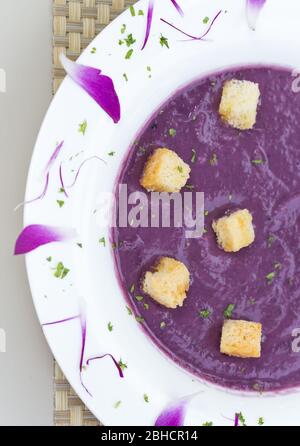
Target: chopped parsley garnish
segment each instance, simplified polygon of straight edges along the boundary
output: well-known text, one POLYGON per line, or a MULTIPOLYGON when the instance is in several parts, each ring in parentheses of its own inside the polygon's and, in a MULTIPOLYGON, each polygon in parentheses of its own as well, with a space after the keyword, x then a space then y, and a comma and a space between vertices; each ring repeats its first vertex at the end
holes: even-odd
POLYGON ((233 304, 229 304, 225 310, 224 313, 224 317, 227 318, 231 318, 232 316, 233 310, 234 312, 235 305, 233 304))
POLYGON ((269 248, 270 248, 275 240, 275 236, 274 236, 271 234, 270 234, 267 240, 267 244, 269 248))
POLYGON ((149 304, 145 303, 143 305, 145 310, 148 310, 149 308, 149 304))
POLYGON ((136 15, 135 10, 135 8, 131 5, 129 9, 130 9, 131 16, 135 17, 134 16, 136 15))
POLYGON ((131 288, 130 286, 130 293, 133 293, 135 289, 135 284, 132 284, 131 288))
POLYGON ((111 322, 109 322, 107 326, 108 329, 111 333, 113 330, 113 326, 111 322))
POLYGON ((204 216, 208 216, 209 214, 209 213, 206 209, 204 212, 204 216))
POLYGON ((185 187, 189 190, 193 190, 195 186, 194 185, 190 185, 188 183, 185 187))
POLYGON ((105 237, 103 237, 99 239, 99 243, 103 245, 105 248, 106 244, 106 240, 105 237))
POLYGON ((126 306, 126 308, 129 316, 130 314, 130 317, 133 313, 130 307, 126 306))
POLYGON ((183 167, 181 166, 177 166, 177 171, 178 169, 179 173, 183 173, 183 167))
POLYGON ((257 165, 263 164, 264 162, 264 160, 260 159, 254 159, 250 162, 252 162, 252 164, 257 165))
POLYGON ((140 316, 136 316, 135 318, 138 323, 143 323, 144 322, 144 318, 140 316))
POLYGON ((125 42, 121 39, 119 39, 118 43, 121 47, 124 43, 125 42))
POLYGON ((272 282, 276 275, 276 272, 274 271, 271 272, 266 275, 266 278, 269 283, 271 283, 272 282))
POLYGON ((81 134, 85 135, 87 127, 87 122, 85 119, 83 122, 79 124, 79 130, 78 128, 79 133, 83 133, 81 134))
POLYGON ((126 53, 125 58, 126 60, 130 59, 133 53, 133 49, 131 49, 126 53))
POLYGON ((149 403, 149 398, 147 394, 144 394, 143 397, 145 402, 148 403, 149 403))
POLYGON ((114 405, 114 408, 117 409, 120 407, 121 403, 121 401, 117 401, 114 405))
POLYGON ((199 316, 200 316, 205 319, 209 317, 211 313, 208 309, 204 309, 204 310, 199 311, 199 316))
POLYGON ((121 28, 121 34, 124 34, 126 30, 126 24, 123 24, 121 28))
POLYGON ((112 151, 108 153, 108 156, 114 156, 116 152, 114 151, 112 151))
POLYGON ((65 265, 61 262, 59 262, 56 267, 55 269, 54 276, 57 278, 64 279, 66 277, 70 270, 64 266, 65 265))
POLYGON ((217 158, 217 154, 215 153, 213 153, 210 159, 210 161, 209 161, 212 166, 216 165, 218 161, 217 158))
POLYGON ((142 296, 138 295, 134 297, 136 298, 135 299, 139 302, 140 302, 145 298, 142 296))
POLYGON ((175 137, 177 132, 176 133, 176 129, 172 128, 169 129, 169 134, 171 137, 175 137))
POLYGON ((209 18, 207 15, 203 20, 203 24, 207 24, 209 22, 209 18))
POLYGON ((93 47, 91 50, 91 54, 95 54, 97 50, 96 47, 93 47))
POLYGON ((192 152, 191 163, 195 163, 196 159, 196 150, 194 149, 192 149, 192 152))
POLYGON ((77 245, 78 247, 83 248, 83 244, 81 243, 77 243, 77 245))
POLYGON ((151 72, 152 70, 153 69, 149 66, 147 66, 147 71, 151 72))
POLYGON ((160 40, 160 44, 163 48, 164 46, 167 47, 169 50, 169 45, 168 38, 164 37, 161 33, 160 40))
POLYGON ((261 416, 258 420, 258 425, 260 426, 264 425, 264 418, 262 417, 261 416))
POLYGON ((118 364, 122 371, 123 371, 128 368, 127 364, 125 363, 123 363, 122 359, 120 359, 118 364))
POLYGON ((143 10, 139 10, 138 13, 139 16, 144 16, 144 11, 143 10))
POLYGON ((128 47, 129 47, 135 43, 136 41, 136 39, 134 39, 132 33, 130 33, 124 40, 127 46, 128 47))
POLYGON ((163 329, 166 327, 166 324, 163 320, 160 324, 160 328, 163 329))
POLYGON ((243 425, 241 426, 246 426, 245 421, 246 421, 244 416, 243 415, 241 411, 240 413, 236 414, 238 415, 238 418, 239 422, 243 425))
POLYGON ((45 259, 49 262, 53 261, 52 260, 52 257, 50 256, 45 259))
POLYGON ((126 73, 124 73, 123 76, 126 82, 128 82, 128 77, 126 73))
POLYGON ((56 200, 56 201, 60 208, 62 208, 64 206, 65 202, 62 200, 56 200))
POLYGON ((62 187, 61 187, 58 192, 60 193, 64 193, 65 191, 66 190, 62 187))
POLYGON ((211 422, 206 422, 201 425, 203 426, 213 426, 213 423, 211 422))

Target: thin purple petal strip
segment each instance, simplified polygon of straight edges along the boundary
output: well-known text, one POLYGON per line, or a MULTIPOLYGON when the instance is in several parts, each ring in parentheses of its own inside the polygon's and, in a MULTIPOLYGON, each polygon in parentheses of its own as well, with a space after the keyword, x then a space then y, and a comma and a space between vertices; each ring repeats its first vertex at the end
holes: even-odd
POLYGON ((63 140, 62 142, 58 144, 50 158, 47 164, 44 171, 46 175, 47 174, 50 172, 51 168, 58 156, 63 146, 64 142, 63 140))
POLYGON ((45 196, 47 192, 49 184, 50 173, 49 175, 49 172, 46 176, 46 178, 44 188, 40 195, 33 199, 28 200, 21 203, 16 206, 14 210, 16 211, 17 210, 22 206, 25 205, 30 204, 39 200, 42 200, 45 196))
POLYGON ((266 0, 247 0, 247 18, 249 27, 253 30, 255 30, 258 17, 260 13, 266 2, 266 0))
POLYGON ((34 250, 43 245, 55 242, 67 241, 71 239, 76 237, 76 231, 71 228, 58 227, 41 225, 37 224, 33 224, 25 227, 19 236, 16 242, 15 246, 14 255, 26 254, 34 250))
POLYGON ((96 360, 102 359, 106 357, 110 357, 114 363, 119 373, 120 378, 124 378, 124 375, 122 370, 119 364, 116 360, 113 355, 109 354, 104 354, 104 355, 93 357, 88 359, 86 363, 88 367, 89 363, 96 360))
POLYGON ((181 399, 174 402, 170 405, 166 407, 162 413, 160 414, 155 423, 155 427, 172 426, 184 426, 184 422, 187 410, 187 406, 191 399, 195 397, 198 394, 193 394, 181 399))
POLYGON ((234 425, 235 427, 239 426, 239 414, 237 413, 235 414, 234 425))
POLYGON ((179 4, 178 4, 176 0, 171 0, 172 3, 181 16, 185 15, 184 14, 183 10, 182 9, 179 4))
POLYGON ((61 320, 51 322, 42 324, 42 326, 47 326, 56 325, 60 324, 80 318, 80 315, 76 315, 76 316, 69 317, 61 320))
POLYGON ((181 33, 186 36, 193 40, 203 40, 208 34, 212 28, 214 24, 223 11, 221 10, 220 10, 213 19, 207 30, 206 29, 205 33, 200 36, 194 36, 185 32, 166 20, 162 18, 160 20, 164 23, 181 33))
POLYGON ((94 159, 95 159, 104 163, 105 164, 106 164, 104 160, 101 158, 97 156, 92 156, 83 161, 79 167, 76 173, 73 181, 69 186, 65 186, 64 181, 62 169, 62 164, 64 163, 61 163, 59 171, 60 171, 60 178, 61 186, 64 191, 65 195, 68 197, 67 191, 66 190, 71 188, 75 186, 76 183, 82 168, 86 163, 94 159))
POLYGON ((142 47, 142 51, 144 49, 147 44, 149 37, 152 24, 153 15, 154 7, 154 0, 149 0, 148 6, 147 19, 146 26, 146 30, 144 42, 142 47))
POLYGON ((115 123, 119 122, 121 113, 119 99, 115 90, 113 82, 111 78, 101 74, 101 70, 99 69, 87 66, 81 65, 70 60, 63 54, 61 54, 60 59, 63 66, 67 73, 73 80, 76 83, 86 91, 107 114, 112 118, 115 123))

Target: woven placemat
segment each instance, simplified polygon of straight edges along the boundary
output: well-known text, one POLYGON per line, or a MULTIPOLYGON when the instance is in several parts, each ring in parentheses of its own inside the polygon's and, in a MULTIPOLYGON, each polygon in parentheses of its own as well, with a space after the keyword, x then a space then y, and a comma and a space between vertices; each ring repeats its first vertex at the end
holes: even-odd
MULTIPOLYGON (((131 5, 137 0, 53 0, 53 93, 55 93, 63 80, 65 73, 59 61, 59 54, 62 52, 72 59, 76 59, 97 34, 118 15, 131 5)), ((54 424, 60 426, 94 426, 101 425, 81 401, 71 387, 56 362, 54 368, 54 424)))

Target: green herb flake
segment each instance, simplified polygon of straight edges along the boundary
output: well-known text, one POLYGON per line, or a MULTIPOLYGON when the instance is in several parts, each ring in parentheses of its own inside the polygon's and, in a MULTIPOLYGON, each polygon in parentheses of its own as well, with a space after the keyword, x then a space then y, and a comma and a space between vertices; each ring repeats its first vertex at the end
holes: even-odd
POLYGON ((271 234, 270 234, 267 240, 267 246, 270 248, 275 240, 275 236, 271 234))
POLYGON ((95 54, 97 50, 97 48, 95 47, 93 47, 90 52, 92 53, 90 54, 95 54))
POLYGON ((141 302, 144 298, 144 297, 140 295, 136 295, 138 296, 135 296, 135 299, 139 302, 141 302))
POLYGON ((116 152, 114 151, 112 151, 108 153, 108 156, 114 156, 116 152))
POLYGON ((245 421, 246 422, 245 418, 242 413, 241 411, 240 413, 236 414, 238 415, 238 418, 239 422, 243 425, 241 426, 246 426, 246 425, 245 421))
POLYGON ((213 423, 211 422, 205 422, 201 425, 204 426, 213 426, 213 423))
POLYGON ((126 306, 127 311, 129 316, 132 316, 133 313, 130 307, 126 306))
POLYGON ((143 10, 139 10, 138 13, 139 16, 144 16, 144 11, 143 10))
POLYGON ((109 322, 107 326, 108 329, 111 333, 113 330, 113 326, 111 322, 109 322))
POLYGON ((134 6, 131 5, 129 9, 130 9, 131 16, 134 17, 136 14, 134 6))
POLYGON ((204 212, 204 216, 208 216, 209 214, 209 213, 206 209, 204 212))
POLYGON ((199 311, 199 316, 200 316, 204 319, 208 318, 209 317, 211 313, 208 309, 204 309, 204 310, 199 311))
POLYGON ((266 278, 269 283, 271 283, 272 282, 276 275, 276 272, 274 271, 271 272, 266 275, 266 278))
POLYGON ((195 163, 196 159, 196 150, 194 149, 192 149, 192 152, 191 163, 195 163))
POLYGON ((131 57, 133 53, 133 49, 131 49, 126 53, 125 58, 127 60, 129 60, 131 57))
POLYGON ((128 47, 129 47, 135 43, 136 41, 136 39, 134 39, 132 33, 130 33, 124 40, 127 46, 128 47))
POLYGON ((260 165, 264 163, 264 160, 260 159, 255 159, 251 160, 251 163, 255 165, 260 165))
POLYGON ((228 319, 232 317, 232 314, 234 310, 235 306, 234 304, 229 304, 225 310, 224 313, 224 317, 228 319))
POLYGON ((49 262, 53 261, 52 260, 52 257, 50 256, 45 259, 49 262))
POLYGON ((212 166, 213 166, 217 165, 218 162, 217 155, 216 153, 213 153, 209 161, 212 166))
POLYGON ((163 320, 160 324, 160 328, 163 329, 166 327, 166 324, 163 320))
POLYGON ((126 30, 126 24, 123 24, 121 28, 121 34, 124 34, 126 30))
POLYGON ((62 200, 56 200, 57 203, 60 208, 62 208, 64 206, 65 202, 62 200))
POLYGON ((122 46, 124 43, 125 42, 121 39, 120 38, 118 42, 119 46, 122 46))
POLYGON ((147 71, 150 72, 152 71, 152 68, 149 66, 147 66, 147 71))
POLYGON ((83 248, 83 244, 81 243, 77 243, 77 245, 79 248, 83 248))
POLYGON ((135 284, 132 284, 130 288, 130 293, 133 293, 135 289, 135 284))
POLYGON ((179 173, 183 173, 183 167, 181 166, 177 166, 177 169, 179 173))
POLYGON ((117 401, 114 405, 114 408, 117 409, 120 407, 121 403, 121 401, 117 401))
POLYGON ((161 34, 160 39, 160 44, 163 48, 164 46, 167 47, 169 50, 169 45, 168 38, 167 38, 161 34))
POLYGON ((124 370, 128 368, 127 364, 122 361, 122 359, 120 359, 118 364, 122 371, 126 371, 124 370))
POLYGON ((207 15, 203 20, 203 24, 207 24, 209 22, 209 18, 207 15))
POLYGON ((149 310, 149 304, 145 303, 143 305, 145 310, 149 310))
POLYGON ((174 128, 170 128, 168 132, 171 137, 175 137, 177 132, 176 131, 174 128))
POLYGON ((258 420, 258 425, 260 426, 264 425, 264 418, 262 417, 261 416, 258 420))
POLYGON ((78 129, 79 133, 82 133, 82 135, 85 135, 87 127, 87 122, 85 119, 83 122, 79 124, 79 128, 78 129))
POLYGON ((123 73, 123 78, 124 78, 127 83, 128 81, 128 77, 126 73, 123 73))
POLYGON ((186 189, 191 190, 193 190, 195 186, 193 185, 188 184, 184 187, 186 187, 186 189))
POLYGON ((70 270, 64 266, 65 265, 61 262, 59 262, 56 267, 55 269, 54 276, 57 278, 64 279, 66 277, 70 270))
POLYGON ((147 394, 144 394, 143 397, 145 402, 148 403, 149 403, 149 398, 147 394))
POLYGON ((135 318, 138 323, 143 323, 144 322, 144 318, 140 316, 136 316, 135 318))
POLYGON ((106 247, 106 241, 105 237, 103 237, 99 239, 99 243, 103 245, 103 247, 106 247))
POLYGON ((58 192, 61 193, 65 193, 65 189, 62 187, 61 187, 58 192))

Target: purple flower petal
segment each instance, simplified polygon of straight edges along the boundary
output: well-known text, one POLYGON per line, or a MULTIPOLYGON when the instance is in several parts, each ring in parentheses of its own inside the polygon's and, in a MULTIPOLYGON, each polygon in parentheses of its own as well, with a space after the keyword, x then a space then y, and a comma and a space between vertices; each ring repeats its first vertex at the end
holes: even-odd
POLYGON ((160 20, 164 23, 188 37, 193 40, 203 40, 208 34, 212 28, 215 22, 221 14, 222 12, 222 10, 220 10, 213 19, 210 25, 206 31, 205 32, 205 33, 199 36, 194 36, 180 29, 171 23, 166 20, 162 18, 160 20))
POLYGON ((58 144, 45 167, 44 173, 47 174, 50 172, 51 168, 58 156, 63 146, 64 142, 63 140, 62 142, 58 144))
POLYGON ((97 156, 91 156, 82 162, 78 169, 76 173, 73 181, 69 186, 65 186, 62 168, 62 164, 64 163, 61 163, 59 171, 61 186, 66 196, 68 197, 67 190, 75 186, 76 183, 82 168, 86 163, 94 159, 102 162, 105 164, 106 164, 104 160, 101 158, 97 156))
POLYGON ((237 413, 235 414, 234 425, 235 427, 239 426, 239 414, 237 413))
POLYGON ((148 6, 147 19, 146 26, 146 30, 144 42, 142 47, 142 51, 144 49, 148 41, 152 24, 153 15, 154 7, 154 0, 149 0, 148 6))
POLYGON ((177 426, 179 427, 184 425, 185 418, 188 404, 192 398, 194 398, 197 394, 193 394, 172 403, 164 409, 164 411, 160 414, 155 423, 155 427, 172 426, 177 426))
POLYGON ((67 73, 73 80, 76 83, 86 91, 107 114, 112 118, 115 123, 119 122, 121 113, 120 108, 120 103, 111 78, 101 74, 101 70, 99 69, 87 66, 81 65, 70 60, 63 54, 61 54, 60 59, 63 66, 67 73))
POLYGON ((178 4, 176 0, 171 0, 172 3, 181 16, 185 15, 184 14, 183 10, 182 9, 179 4, 178 4))
POLYGON ((25 227, 19 236, 16 242, 15 246, 14 255, 19 255, 28 253, 43 245, 55 242, 67 241, 77 236, 75 229, 70 228, 58 227, 41 225, 37 224, 33 224, 25 227))
POLYGON ((247 0, 247 18, 249 26, 252 30, 255 30, 257 21, 259 14, 261 11, 266 2, 266 0, 247 0))
POLYGON ((69 317, 61 320, 50 322, 42 324, 42 326, 47 326, 56 325, 60 324, 80 318, 80 315, 76 315, 76 316, 69 317))

